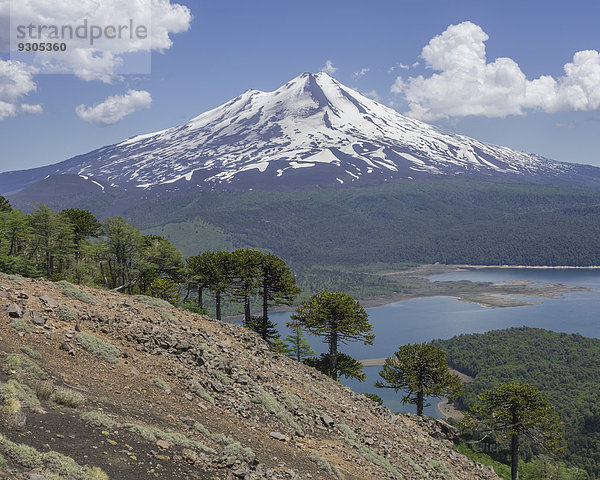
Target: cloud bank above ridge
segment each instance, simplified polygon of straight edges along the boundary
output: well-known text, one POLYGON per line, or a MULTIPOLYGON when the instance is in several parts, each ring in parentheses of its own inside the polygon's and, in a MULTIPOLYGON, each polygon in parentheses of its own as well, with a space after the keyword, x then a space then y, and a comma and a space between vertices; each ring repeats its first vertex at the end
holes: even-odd
POLYGON ((563 111, 592 111, 600 109, 600 53, 594 49, 575 52, 572 62, 563 65, 565 75, 558 78, 546 75, 529 81, 516 62, 509 58, 503 57, 487 62, 485 44, 489 37, 480 26, 468 21, 456 25, 451 25, 441 34, 435 37, 423 48, 421 56, 427 67, 437 72, 427 77, 421 76, 404 78, 399 75, 391 88, 392 92, 404 95, 409 107, 407 115, 426 121, 432 121, 452 117, 468 116, 505 117, 509 115, 524 115, 528 109, 552 113, 563 111))

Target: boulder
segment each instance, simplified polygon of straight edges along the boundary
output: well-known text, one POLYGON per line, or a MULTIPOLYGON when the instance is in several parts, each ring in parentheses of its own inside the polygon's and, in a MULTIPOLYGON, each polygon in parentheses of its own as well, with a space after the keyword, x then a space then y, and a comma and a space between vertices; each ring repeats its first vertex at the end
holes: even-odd
POLYGON ((12 318, 21 318, 23 314, 23 311, 19 305, 15 303, 11 303, 7 308, 7 314, 12 318))
POLYGON ((44 326, 47 320, 47 318, 43 316, 39 315, 32 317, 31 323, 38 326, 44 326))
POLYGON ((54 308, 58 307, 59 303, 57 301, 50 297, 46 295, 41 295, 40 299, 46 306, 50 308, 54 308))

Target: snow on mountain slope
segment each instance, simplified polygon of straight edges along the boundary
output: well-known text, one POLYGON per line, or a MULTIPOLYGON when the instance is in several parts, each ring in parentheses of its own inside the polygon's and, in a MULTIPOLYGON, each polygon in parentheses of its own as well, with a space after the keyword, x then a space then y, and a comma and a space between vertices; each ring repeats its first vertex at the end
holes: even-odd
POLYGON ((128 184, 143 188, 180 182, 206 189, 235 188, 250 188, 254 186, 301 185, 322 185, 342 183, 377 183, 394 178, 412 178, 418 175, 431 174, 538 175, 562 176, 576 170, 574 165, 547 160, 541 157, 479 142, 468 137, 444 133, 435 127, 406 117, 342 84, 324 72, 316 74, 304 73, 273 92, 249 90, 236 98, 177 127, 131 138, 115 145, 105 147, 56 165, 52 173, 71 173, 93 178, 109 186, 128 184))

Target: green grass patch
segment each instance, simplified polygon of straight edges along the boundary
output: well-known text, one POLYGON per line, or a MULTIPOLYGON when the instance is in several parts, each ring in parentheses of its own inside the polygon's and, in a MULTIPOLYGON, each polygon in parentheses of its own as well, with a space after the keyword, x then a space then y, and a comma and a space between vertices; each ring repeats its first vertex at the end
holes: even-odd
POLYGON ((113 345, 93 335, 82 332, 77 334, 75 338, 86 350, 96 357, 109 363, 118 363, 120 356, 120 350, 113 345))
POLYGON ((169 312, 165 310, 161 310, 161 312, 160 312, 163 317, 170 321, 175 322, 178 320, 176 316, 169 312))

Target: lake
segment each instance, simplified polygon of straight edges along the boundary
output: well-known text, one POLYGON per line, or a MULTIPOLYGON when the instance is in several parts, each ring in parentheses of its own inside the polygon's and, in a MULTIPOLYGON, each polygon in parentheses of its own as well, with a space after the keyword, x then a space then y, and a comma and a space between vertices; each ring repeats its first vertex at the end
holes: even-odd
MULTIPOLYGON (((462 333, 480 333, 492 330, 523 326, 542 328, 558 332, 577 333, 589 337, 600 338, 600 269, 587 270, 579 269, 544 269, 490 268, 448 273, 430 276, 431 281, 465 280, 501 283, 517 280, 527 280, 538 284, 557 283, 568 285, 588 287, 590 291, 568 293, 556 298, 534 298, 539 304, 528 306, 501 308, 490 308, 458 301, 455 297, 433 297, 419 298, 367 309, 376 337, 373 346, 354 343, 340 346, 340 350, 358 359, 389 357, 403 344, 427 342, 437 338, 447 339, 462 333)), ((357 392, 372 392, 382 396, 385 404, 394 412, 400 411, 413 413, 417 410, 411 405, 401 405, 402 393, 387 389, 377 389, 372 385, 379 377, 378 373, 381 367, 365 367, 367 378, 365 382, 342 379, 343 383, 357 392)), ((290 312, 271 314, 270 319, 277 323, 283 338, 288 332, 285 322, 289 321, 290 312)), ((323 353, 328 349, 320 338, 306 335, 316 352, 323 353)), ((440 416, 436 407, 437 399, 431 399, 432 406, 425 408, 425 415, 440 416)))

